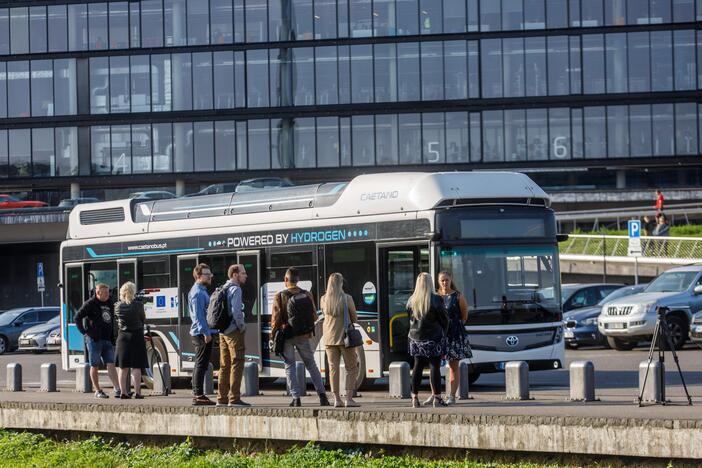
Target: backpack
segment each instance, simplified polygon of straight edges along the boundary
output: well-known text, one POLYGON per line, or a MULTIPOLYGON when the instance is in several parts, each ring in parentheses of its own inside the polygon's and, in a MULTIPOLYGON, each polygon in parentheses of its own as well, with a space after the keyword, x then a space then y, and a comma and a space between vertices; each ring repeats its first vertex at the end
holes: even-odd
POLYGON ((289 298, 287 304, 288 323, 290 330, 289 332, 291 336, 298 336, 310 333, 314 333, 316 315, 313 304, 305 290, 300 290, 300 292, 294 294, 288 293, 289 298))
POLYGON ((207 310, 207 323, 209 328, 222 332, 230 326, 232 319, 229 311, 228 296, 227 294, 228 288, 222 285, 217 287, 210 297, 210 301, 207 310))

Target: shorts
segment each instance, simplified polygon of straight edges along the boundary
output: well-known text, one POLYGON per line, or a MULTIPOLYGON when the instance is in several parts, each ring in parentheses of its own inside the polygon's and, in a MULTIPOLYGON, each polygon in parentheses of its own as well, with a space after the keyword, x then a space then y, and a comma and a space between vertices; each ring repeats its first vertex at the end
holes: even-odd
POLYGON ((115 363, 114 347, 110 341, 106 340, 98 340, 96 341, 91 338, 87 338, 87 344, 89 360, 90 365, 94 367, 100 366, 101 361, 106 365, 115 363))

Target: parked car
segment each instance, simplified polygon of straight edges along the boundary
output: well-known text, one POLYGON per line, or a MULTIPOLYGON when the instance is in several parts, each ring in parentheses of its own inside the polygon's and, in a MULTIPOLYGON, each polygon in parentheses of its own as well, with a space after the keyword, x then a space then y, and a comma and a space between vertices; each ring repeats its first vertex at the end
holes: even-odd
POLYGON ((239 183, 222 183, 220 184, 216 184, 210 185, 206 187, 198 192, 190 194, 185 195, 185 197, 192 197, 204 195, 208 195, 226 193, 234 193, 239 183))
POLYGON ((702 312, 698 312, 693 316, 692 323, 690 327, 690 339, 695 343, 702 349, 702 312))
POLYGON ((29 328, 20 334, 18 341, 18 349, 21 351, 29 351, 37 353, 43 352, 49 350, 56 350, 60 349, 60 315, 56 315, 55 317, 45 323, 29 328), (55 340, 49 344, 49 337, 54 333, 59 336, 58 346, 56 346, 55 340))
POLYGON ((10 195, 4 194, 0 194, 0 209, 28 208, 46 207, 48 205, 44 202, 38 201, 25 200, 21 200, 18 198, 10 195))
MULTIPOLYGON (((621 288, 624 284, 604 283, 578 284, 573 283, 569 283, 561 285, 561 300, 564 313, 576 309, 594 306, 606 296, 615 290, 621 288)), ((545 299, 553 299, 554 295, 553 288, 549 287, 538 291, 541 296, 545 299)))
POLYGON ((0 354, 17 348, 18 339, 21 333, 34 326, 45 323, 58 315, 59 311, 59 307, 30 307, 28 308, 21 308, 11 309, 0 315, 0 354))
POLYGON ((290 180, 284 178, 272 177, 268 177, 266 178, 258 178, 243 180, 237 186, 235 190, 237 193, 244 192, 248 192, 260 190, 265 190, 273 188, 286 187, 290 187, 294 185, 290 180))
MULTIPOLYGON (((623 298, 607 303, 598 319, 598 330, 606 336, 610 346, 618 350, 632 350, 640 341, 651 340, 658 317, 657 311, 658 307, 668 308, 666 319, 671 335, 673 347, 681 350, 688 338, 693 315, 702 310, 702 265, 689 265, 668 270, 660 275, 640 294, 623 298)), ((697 333, 697 324, 694 331, 697 333)))
POLYGON ((90 197, 83 197, 81 198, 76 198, 64 199, 59 202, 58 207, 63 208, 70 209, 80 204, 91 203, 99 202, 100 200, 96 198, 90 197))
POLYGON ((646 284, 638 284, 640 285, 625 286, 615 290, 606 296, 594 306, 577 309, 572 310, 564 314, 564 338, 566 346, 570 348, 576 348, 582 345, 601 345, 609 348, 606 338, 598 331, 597 320, 604 305, 609 302, 619 298, 639 293, 648 285, 646 284))
POLYGON ((167 191, 145 191, 141 192, 135 192, 130 194, 128 198, 132 199, 147 200, 155 200, 176 198, 175 194, 167 191))

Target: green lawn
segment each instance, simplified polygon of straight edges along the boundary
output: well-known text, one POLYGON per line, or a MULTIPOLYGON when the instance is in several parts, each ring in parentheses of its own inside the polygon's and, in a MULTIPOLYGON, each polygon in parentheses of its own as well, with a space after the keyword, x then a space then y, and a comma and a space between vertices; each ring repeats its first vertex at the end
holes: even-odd
POLYGON ((481 463, 468 461, 426 460, 409 456, 392 456, 372 457, 358 451, 323 450, 311 444, 279 454, 271 452, 247 453, 231 451, 200 450, 187 443, 160 448, 109 442, 96 436, 83 441, 59 442, 38 434, 0 430, 0 464, 4 467, 148 467, 170 468, 175 467, 253 467, 257 468, 276 467, 380 467, 384 468, 399 467, 514 467, 519 466, 530 467, 553 466, 557 465, 481 463))

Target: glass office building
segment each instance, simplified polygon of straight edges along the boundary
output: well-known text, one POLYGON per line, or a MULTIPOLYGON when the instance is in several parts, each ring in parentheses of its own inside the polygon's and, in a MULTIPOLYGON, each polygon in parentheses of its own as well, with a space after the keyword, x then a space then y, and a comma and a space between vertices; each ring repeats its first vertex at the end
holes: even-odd
POLYGON ((192 186, 275 174, 301 180, 345 179, 369 170, 545 169, 551 177, 597 188, 613 183, 607 168, 636 172, 638 168, 655 168, 675 186, 696 180, 702 141, 702 0, 155 0, 98 2, 0 1, 0 187, 39 187, 64 191, 73 182, 86 190, 110 187, 169 185, 180 179, 192 186))

